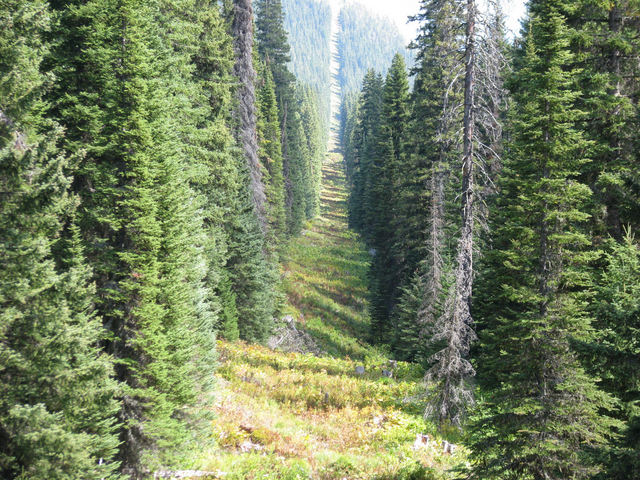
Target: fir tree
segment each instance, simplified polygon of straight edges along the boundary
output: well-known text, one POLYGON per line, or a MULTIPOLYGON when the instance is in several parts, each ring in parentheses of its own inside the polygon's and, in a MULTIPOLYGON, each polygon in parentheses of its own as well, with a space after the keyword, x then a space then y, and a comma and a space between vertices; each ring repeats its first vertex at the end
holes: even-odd
MULTIPOLYGON (((260 56, 271 69, 276 87, 276 93, 280 107, 292 99, 291 89, 294 78, 287 66, 290 59, 290 49, 287 32, 284 27, 284 13, 281 0, 256 0, 256 33, 257 45, 260 56)), ((281 115, 285 115, 283 109, 281 107, 281 115)))
POLYGON ((197 24, 201 26, 197 49, 192 59, 194 80, 199 86, 199 91, 193 95, 201 106, 199 121, 193 125, 187 140, 192 145, 195 170, 192 182, 203 198, 204 229, 204 254, 207 262, 205 282, 208 289, 207 307, 219 316, 215 321, 218 329, 225 339, 236 340, 238 333, 238 313, 227 264, 229 253, 229 233, 227 228, 235 214, 238 194, 240 187, 240 178, 236 162, 236 151, 235 142, 228 126, 231 122, 230 115, 233 100, 232 95, 234 56, 231 37, 226 33, 227 26, 216 5, 209 0, 202 0, 197 3, 197 24))
POLYGON ((86 151, 86 155, 75 171, 74 185, 82 200, 79 221, 98 288, 99 310, 114 337, 107 347, 117 360, 117 376, 125 385, 120 416, 122 422, 120 455, 125 471, 138 474, 144 467, 173 462, 187 450, 195 429, 188 429, 186 419, 209 383, 200 380, 211 378, 214 320, 204 284, 206 240, 201 206, 204 199, 191 187, 198 164, 187 155, 194 140, 191 136, 200 116, 189 100, 199 89, 193 77, 192 60, 198 41, 198 29, 187 28, 193 5, 133 1, 114 3, 109 0, 96 0, 88 2, 54 4, 62 21, 56 33, 63 39, 52 58, 59 79, 52 100, 55 114, 67 129, 66 148, 71 152, 86 151))
POLYGON ((606 442, 611 423, 601 412, 610 406, 610 398, 600 391, 581 365, 573 348, 574 340, 587 341, 593 333, 586 310, 591 280, 586 266, 597 255, 589 251, 590 241, 583 228, 589 217, 585 211, 590 195, 588 187, 579 181, 580 171, 587 162, 584 155, 589 146, 579 126, 583 113, 574 106, 580 92, 575 89, 576 71, 570 68, 572 57, 568 48, 570 31, 566 24, 567 2, 540 0, 529 3, 530 18, 521 66, 514 76, 511 87, 514 94, 513 139, 505 166, 494 226, 495 248, 487 254, 484 292, 489 292, 483 306, 482 355, 478 362, 479 376, 488 396, 488 404, 473 426, 474 475, 478 478, 494 477, 543 479, 588 478, 599 468, 589 460, 588 449, 606 442))
POLYGON ((307 87, 300 87, 299 91, 300 113, 306 145, 307 156, 305 166, 308 172, 308 180, 305 189, 307 193, 307 207, 305 213, 306 219, 312 219, 319 212, 320 204, 320 195, 322 175, 322 165, 328 141, 325 132, 320 111, 320 102, 315 92, 307 87))
POLYGON ((406 128, 409 117, 409 86, 405 63, 402 55, 395 55, 384 86, 380 129, 378 133, 375 157, 372 164, 371 201, 369 218, 371 222, 372 238, 371 245, 376 250, 371 269, 371 313, 373 336, 377 341, 389 342, 391 332, 390 318, 397 296, 396 288, 400 281, 398 277, 397 254, 393 251, 395 222, 399 180, 397 176, 399 164, 405 161, 406 149, 406 128))
POLYGON ((271 72, 263 62, 260 69, 258 96, 258 128, 261 162, 267 170, 266 181, 266 193, 268 206, 269 242, 274 246, 284 244, 286 229, 285 196, 281 135, 278 114, 278 108, 275 93, 275 88, 271 72))
POLYGON ((347 166, 351 183, 348 207, 350 226, 363 234, 367 242, 369 238, 368 221, 367 211, 371 206, 369 199, 371 192, 370 186, 372 178, 371 165, 376 153, 376 142, 380 121, 382 102, 383 81, 381 76, 369 69, 363 81, 357 120, 352 136, 352 153, 348 156, 349 162, 347 166))
POLYGON ((309 150, 305 131, 303 125, 298 102, 289 104, 295 106, 289 111, 284 133, 284 150, 286 161, 286 166, 285 170, 287 191, 286 206, 288 231, 290 235, 297 235, 302 231, 304 223, 307 218, 308 205, 312 200, 308 189, 310 182, 309 150))
POLYGON ((51 26, 51 14, 46 4, 38 1, 4 2, 0 9, 0 76, 0 223, 0 386, 0 475, 4 478, 43 480, 84 478, 91 479, 115 478, 117 440, 115 426, 117 384, 112 379, 113 370, 110 357, 100 354, 99 343, 106 338, 93 308, 94 290, 76 227, 72 223, 72 213, 77 205, 76 198, 69 193, 70 179, 66 172, 71 163, 56 146, 62 139, 62 130, 43 116, 42 94, 49 86, 41 64, 50 47, 45 40, 51 26))
POLYGON ((635 174, 638 158, 636 145, 638 122, 637 96, 639 75, 637 69, 637 61, 640 56, 640 44, 636 34, 640 25, 637 14, 638 2, 634 0, 616 0, 611 2, 578 1, 575 10, 568 13, 568 18, 577 31, 572 46, 583 68, 579 79, 583 93, 580 100, 582 109, 591 112, 585 121, 587 132, 593 144, 591 167, 585 170, 585 180, 591 187, 594 193, 591 204, 592 221, 595 235, 602 236, 611 235, 621 241, 626 225, 638 226, 638 179, 635 174))
POLYGON ((415 18, 423 23, 416 43, 418 63, 412 101, 412 114, 410 126, 410 153, 400 165, 398 175, 401 179, 394 247, 399 259, 399 276, 405 284, 419 271, 424 277, 421 283, 424 289, 421 308, 415 313, 422 345, 415 345, 416 352, 437 352, 442 343, 433 338, 434 328, 443 311, 443 298, 448 286, 458 221, 453 192, 454 178, 461 155, 459 131, 461 126, 463 66, 457 53, 463 49, 463 13, 459 3, 448 1, 423 1, 420 14, 415 18))
POLYGON ((265 186, 263 180, 263 167, 260 163, 258 156, 257 110, 256 97, 256 72, 254 67, 253 48, 254 41, 253 30, 253 10, 250 0, 235 0, 232 27, 236 60, 234 70, 234 74, 239 85, 237 89, 236 113, 235 114, 237 125, 236 139, 245 153, 248 164, 251 181, 251 188, 258 217, 263 229, 266 228, 266 205, 265 186))
POLYGON ((271 262, 267 252, 264 236, 255 213, 252 201, 247 168, 239 161, 238 168, 241 178, 246 179, 240 185, 234 214, 228 226, 230 248, 227 264, 232 284, 232 291, 235 296, 238 315, 238 326, 240 338, 250 341, 264 342, 272 332, 277 301, 276 288, 278 281, 276 266, 271 262))
POLYGON ((308 149, 304 129, 300 121, 300 106, 296 91, 295 78, 288 68, 290 48, 284 26, 284 13, 281 0, 257 0, 256 5, 256 32, 257 48, 261 59, 271 71, 274 80, 281 134, 281 143, 283 158, 283 169, 285 185, 285 204, 288 234, 295 235, 299 233, 306 218, 307 200, 308 202, 306 187, 308 179, 307 173, 308 149))
POLYGON ((594 325, 599 333, 597 342, 590 353, 591 362, 604 390, 615 396, 619 402, 615 414, 625 425, 620 438, 612 447, 607 456, 607 468, 600 478, 615 479, 640 479, 640 438, 638 427, 640 420, 640 370, 637 365, 640 352, 640 249, 631 232, 627 232, 622 243, 609 242, 605 268, 597 283, 594 307, 595 320, 594 325))
POLYGON ((432 326, 430 343, 442 347, 429 358, 431 365, 425 378, 433 384, 437 392, 431 400, 426 413, 438 419, 440 425, 449 422, 460 427, 465 417, 466 411, 473 400, 469 380, 475 373, 469 359, 471 343, 476 339, 471 312, 472 289, 474 273, 473 269, 474 249, 475 210, 474 203, 476 199, 475 187, 477 162, 475 129, 476 125, 476 78, 477 62, 475 29, 477 20, 476 4, 474 0, 467 0, 466 15, 463 132, 463 147, 460 214, 461 212, 460 235, 457 248, 454 278, 448 292, 442 314, 432 326))

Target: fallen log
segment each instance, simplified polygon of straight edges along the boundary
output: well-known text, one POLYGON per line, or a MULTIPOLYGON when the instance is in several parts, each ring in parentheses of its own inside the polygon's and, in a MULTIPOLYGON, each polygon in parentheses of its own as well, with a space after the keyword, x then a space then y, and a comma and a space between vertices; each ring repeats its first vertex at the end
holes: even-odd
POLYGON ((171 479, 179 479, 200 478, 204 477, 221 478, 226 474, 223 472, 212 472, 192 470, 184 470, 182 471, 158 471, 153 474, 153 479, 160 479, 164 478, 171 479))

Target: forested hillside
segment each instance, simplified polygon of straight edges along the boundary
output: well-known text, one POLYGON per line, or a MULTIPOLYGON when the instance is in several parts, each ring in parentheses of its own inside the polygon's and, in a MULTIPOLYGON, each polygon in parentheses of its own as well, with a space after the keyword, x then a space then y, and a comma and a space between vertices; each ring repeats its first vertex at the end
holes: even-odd
POLYGON ((640 36, 639 0, 529 0, 521 32, 515 39, 507 37, 500 1, 422 0, 414 20, 420 29, 409 54, 393 24, 348 1, 338 14, 339 76, 328 74, 335 17, 324 2, 309 0, 6 0, 0 4, 0 478, 10 480, 138 480, 154 478, 197 478, 246 480, 640 480, 640 36), (331 93, 342 92, 340 116, 329 116, 331 93))
POLYGON ((323 131, 327 131, 330 119, 330 87, 331 83, 330 72, 331 12, 330 5, 321 0, 285 0, 283 4, 285 15, 285 27, 288 32, 291 46, 291 68, 293 72, 301 82, 311 88, 318 94, 322 108, 323 118, 327 120, 323 131))
POLYGON ((385 73, 390 66, 393 55, 397 53, 402 54, 407 62, 412 62, 413 53, 405 47, 407 43, 402 37, 396 25, 389 20, 372 13, 365 3, 351 2, 336 2, 332 7, 337 9, 339 27, 332 40, 331 23, 331 9, 329 0, 285 0, 283 4, 285 15, 285 26, 290 35, 291 53, 291 69, 302 83, 311 87, 319 94, 328 122, 329 116, 331 75, 330 70, 331 40, 337 41, 339 67, 338 83, 343 96, 357 92, 367 70, 372 69, 385 73))
POLYGON ((392 57, 397 53, 401 54, 407 62, 411 63, 412 54, 406 47, 406 43, 395 24, 386 18, 376 15, 366 8, 366 3, 349 3, 342 8, 339 15, 340 29, 338 40, 338 48, 340 64, 339 81, 343 95, 358 92, 363 78, 369 68, 379 72, 385 73, 390 66, 392 57))

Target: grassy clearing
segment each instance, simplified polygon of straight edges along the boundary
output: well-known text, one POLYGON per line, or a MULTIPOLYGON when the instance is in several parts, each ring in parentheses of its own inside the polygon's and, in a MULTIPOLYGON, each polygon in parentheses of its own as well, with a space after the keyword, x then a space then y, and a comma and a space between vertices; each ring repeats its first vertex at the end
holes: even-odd
POLYGON ((368 322, 365 299, 367 292, 366 278, 370 257, 356 235, 348 229, 346 213, 347 194, 344 183, 344 179, 338 157, 333 157, 324 169, 321 215, 309 225, 302 235, 291 242, 284 268, 284 282, 289 302, 286 312, 298 320, 300 325, 315 337, 327 353, 334 356, 364 359, 373 355, 381 359, 385 356, 374 350, 365 343, 368 333, 368 322))
POLYGON ((221 472, 219 477, 228 479, 409 480, 452 479, 447 471, 465 462, 464 448, 453 455, 442 455, 442 441, 421 415, 422 407, 416 402, 421 390, 420 383, 423 373, 417 365, 398 363, 392 379, 382 376, 381 369, 387 366, 385 352, 367 345, 366 275, 369 258, 363 246, 346 225, 346 194, 338 157, 334 156, 325 168, 322 216, 310 224, 302 236, 293 240, 284 269, 285 287, 289 302, 286 313, 298 318, 298 327, 311 333, 328 355, 323 357, 277 352, 255 345, 220 342, 219 394, 215 406, 214 430, 218 448, 203 457, 202 466, 205 470, 221 472), (418 433, 427 433, 436 438, 428 448, 414 451, 412 445, 418 433), (355 366, 365 366, 365 375, 355 374, 355 366))

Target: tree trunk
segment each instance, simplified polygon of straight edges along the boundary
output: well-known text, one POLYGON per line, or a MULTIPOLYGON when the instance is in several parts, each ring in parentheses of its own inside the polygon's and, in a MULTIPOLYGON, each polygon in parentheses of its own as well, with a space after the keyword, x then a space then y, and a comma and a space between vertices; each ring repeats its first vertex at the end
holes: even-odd
POLYGON ((262 229, 266 229, 266 198, 265 189, 262 178, 262 169, 258 155, 257 120, 255 86, 256 73, 253 64, 253 45, 254 41, 253 28, 253 13, 251 0, 234 0, 234 12, 232 26, 235 57, 234 75, 239 83, 237 94, 236 116, 238 124, 236 138, 243 150, 249 168, 252 194, 257 215, 262 229))
POLYGON ((468 13, 465 61, 466 65, 464 103, 464 131, 462 193, 461 201, 462 225, 458 256, 458 271, 456 277, 457 302, 464 316, 463 320, 467 323, 471 323, 471 306, 473 275, 474 217, 473 207, 474 199, 474 144, 475 122, 475 68, 476 64, 475 51, 475 0, 468 0, 467 5, 468 13))

